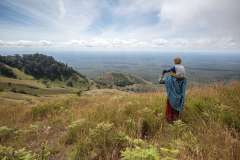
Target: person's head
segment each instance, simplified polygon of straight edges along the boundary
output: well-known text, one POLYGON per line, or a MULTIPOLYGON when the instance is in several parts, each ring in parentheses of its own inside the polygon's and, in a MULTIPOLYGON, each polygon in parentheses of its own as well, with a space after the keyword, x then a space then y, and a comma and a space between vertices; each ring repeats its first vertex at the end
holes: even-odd
POLYGON ((174 63, 177 64, 181 64, 182 61, 180 57, 176 57, 175 59, 174 57, 174 63))

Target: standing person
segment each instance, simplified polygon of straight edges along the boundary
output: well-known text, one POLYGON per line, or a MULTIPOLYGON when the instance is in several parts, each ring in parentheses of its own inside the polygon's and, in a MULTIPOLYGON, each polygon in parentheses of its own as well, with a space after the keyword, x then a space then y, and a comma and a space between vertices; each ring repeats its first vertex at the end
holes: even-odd
POLYGON ((160 83, 164 83, 166 88, 167 96, 167 100, 166 111, 165 116, 166 114, 166 120, 170 123, 171 123, 179 118, 179 114, 182 110, 183 111, 185 95, 186 83, 185 73, 185 69, 183 65, 182 66, 182 62, 181 58, 178 57, 174 59, 174 66, 167 70, 163 70, 162 75, 163 78, 166 73, 171 73, 165 77, 164 80, 162 79, 161 78, 160 83))

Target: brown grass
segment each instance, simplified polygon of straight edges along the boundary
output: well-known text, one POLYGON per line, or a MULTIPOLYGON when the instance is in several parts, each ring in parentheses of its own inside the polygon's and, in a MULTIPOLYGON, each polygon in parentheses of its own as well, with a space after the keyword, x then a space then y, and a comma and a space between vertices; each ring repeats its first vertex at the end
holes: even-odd
MULTIPOLYGON (((166 147, 173 146, 180 151, 177 159, 188 160, 192 159, 201 160, 211 159, 216 160, 220 159, 227 160, 231 159, 236 160, 240 159, 240 139, 239 135, 240 125, 240 82, 233 82, 227 85, 215 84, 208 86, 194 87, 188 90, 185 109, 181 116, 184 125, 171 125, 165 122, 164 115, 166 97, 164 92, 134 94, 112 90, 97 90, 84 93, 83 96, 71 95, 61 95, 46 97, 28 97, 19 101, 6 99, 6 95, 1 97, 0 112, 0 126, 6 126, 17 129, 20 132, 4 141, 2 145, 18 148, 26 147, 31 150, 37 153, 41 151, 40 144, 47 143, 52 159, 66 159, 73 157, 74 151, 77 148, 78 144, 82 144, 84 139, 76 133, 77 138, 72 144, 66 144, 66 139, 71 138, 69 132, 69 126, 73 122, 84 118, 88 123, 83 129, 84 137, 89 138, 89 131, 95 128, 98 123, 105 122, 114 124, 113 129, 115 133, 123 132, 131 138, 141 138, 142 122, 146 121, 148 127, 148 137, 144 140, 149 144, 154 144, 160 150, 161 147, 166 147), (38 108, 37 113, 33 114, 33 108, 38 108), (226 117, 225 113, 231 115, 226 117)), ((105 154, 112 154, 111 150, 103 152, 105 154)), ((96 147, 95 150, 95 154, 99 153, 96 147)), ((91 145, 94 151, 94 144, 91 145)), ((98 159, 102 155, 97 155, 98 159)))

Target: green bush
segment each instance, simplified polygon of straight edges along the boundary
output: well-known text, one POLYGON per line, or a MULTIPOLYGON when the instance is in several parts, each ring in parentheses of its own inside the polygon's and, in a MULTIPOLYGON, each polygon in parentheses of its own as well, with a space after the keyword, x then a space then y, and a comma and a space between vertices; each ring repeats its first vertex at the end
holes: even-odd
POLYGON ((80 90, 75 93, 79 96, 83 95, 82 94, 82 90, 80 90))
POLYGON ((5 141, 9 138, 15 134, 15 129, 7 127, 8 126, 4 126, 0 127, 0 142, 4 142, 5 141))
POLYGON ((110 159, 110 158, 113 154, 118 155, 120 154, 120 150, 127 147, 129 144, 130 139, 125 133, 121 132, 115 132, 114 128, 113 127, 113 123, 104 122, 100 122, 96 127, 92 129, 91 128, 87 137, 86 135, 80 140, 82 141, 78 141, 78 144, 73 154, 72 159, 76 160, 81 159, 110 159))
POLYGON ((65 84, 69 87, 73 87, 74 85, 72 81, 69 81, 65 84))
POLYGON ((154 135, 157 131, 158 130, 161 123, 161 119, 155 115, 155 111, 149 108, 146 107, 144 108, 143 109, 139 111, 139 117, 142 117, 138 120, 140 121, 139 125, 140 123, 139 129, 141 138, 149 138, 153 136, 154 136, 154 135))
POLYGON ((3 160, 37 160, 37 155, 33 153, 30 151, 28 151, 24 148, 17 150, 13 149, 12 147, 8 147, 2 146, 0 144, 0 159, 3 160))
POLYGON ((187 124, 180 120, 176 120, 178 121, 174 121, 174 123, 168 127, 170 127, 170 132, 173 133, 176 138, 181 137, 184 133, 189 131, 190 129, 190 128, 187 124))
POLYGON ((50 156, 50 152, 48 146, 47 148, 47 143, 43 143, 41 146, 41 150, 40 154, 37 155, 38 159, 41 160, 49 160, 50 156))
POLYGON ((133 118, 129 118, 125 120, 125 125, 128 133, 133 133, 134 134, 137 130, 137 126, 138 128, 137 124, 133 118))
POLYGON ((32 118, 34 119, 47 117, 49 114, 50 116, 58 113, 65 110, 66 109, 63 104, 55 103, 46 103, 48 104, 39 105, 32 108, 32 118))
POLYGON ((96 128, 90 130, 90 137, 92 141, 95 146, 96 147, 100 150, 110 148, 112 147, 113 140, 114 136, 113 125, 114 124, 106 122, 102 122, 98 124, 97 124, 96 128))
POLYGON ((182 118, 184 122, 189 122, 192 124, 196 124, 194 123, 198 122, 206 123, 212 120, 217 120, 217 116, 219 112, 218 108, 217 107, 218 103, 216 99, 212 97, 201 97, 195 96, 197 97, 188 97, 186 101, 187 102, 186 105, 187 106, 184 113, 183 114, 182 118))
MULTIPOLYGON (((93 157, 96 159, 108 159, 108 154, 109 156, 111 152, 115 143, 114 143, 115 138, 113 128, 113 124, 111 123, 106 122, 102 122, 98 124, 97 125, 94 129, 91 129, 88 137, 84 137, 79 143, 74 153, 73 154, 73 158, 71 158, 75 160, 86 159, 92 159, 88 157, 93 157)), ((74 128, 79 128, 75 125, 77 124, 72 124, 73 129, 74 128)))
POLYGON ((0 62, 0 75, 1 75, 11 78, 17 78, 16 74, 14 73, 12 69, 8 67, 4 64, 0 62))
POLYGON ((177 160, 177 157, 179 153, 179 150, 174 148, 167 147, 163 147, 161 148, 160 149, 161 157, 163 157, 162 160, 177 160))
POLYGON ((154 146, 149 146, 145 148, 143 148, 136 146, 138 147, 130 148, 126 148, 126 150, 122 151, 121 154, 122 158, 120 159, 125 160, 160 160, 160 158, 159 154, 157 150, 154 146))
POLYGON ((92 146, 91 142, 87 136, 86 138, 79 142, 77 146, 74 150, 71 156, 71 160, 83 160, 94 159, 92 158, 96 156, 92 150, 92 146))
POLYGON ((89 128, 88 125, 87 121, 84 119, 80 119, 78 120, 73 122, 68 126, 68 130, 65 142, 67 144, 74 144, 72 143, 77 142, 77 139, 82 137, 83 138, 87 133, 89 128))
POLYGON ((240 130, 240 117, 238 112, 228 111, 224 111, 222 112, 221 113, 220 118, 222 119, 223 123, 227 124, 228 126, 234 128, 238 130, 240 130))

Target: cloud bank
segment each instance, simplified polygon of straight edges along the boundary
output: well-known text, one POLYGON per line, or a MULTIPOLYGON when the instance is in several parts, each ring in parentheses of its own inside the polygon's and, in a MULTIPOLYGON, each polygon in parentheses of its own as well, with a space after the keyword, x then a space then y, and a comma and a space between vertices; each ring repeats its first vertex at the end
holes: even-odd
POLYGON ((59 0, 53 1, 43 0, 39 1, 19 0, 1 0, 0 5, 0 47, 17 48, 15 47, 38 48, 74 48, 78 49, 85 48, 109 48, 120 49, 135 48, 156 49, 166 50, 170 49, 195 50, 240 50, 240 1, 236 0, 155 0, 148 1, 146 0, 104 0, 100 1, 96 0, 81 0, 77 1, 73 0, 59 0))

